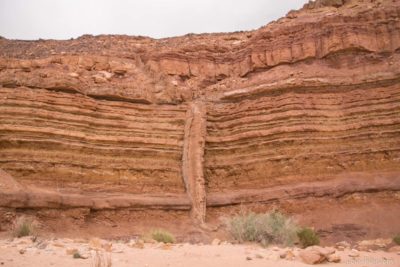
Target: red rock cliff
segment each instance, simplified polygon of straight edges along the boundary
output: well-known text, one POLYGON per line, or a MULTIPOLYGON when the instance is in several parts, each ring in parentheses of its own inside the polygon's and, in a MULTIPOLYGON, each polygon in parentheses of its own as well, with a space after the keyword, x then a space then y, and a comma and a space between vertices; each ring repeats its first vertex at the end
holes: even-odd
MULTIPOLYGON (((158 40, 144 37, 114 36, 83 36, 75 40, 57 41, 49 40, 27 41, 0 39, 0 168, 13 175, 21 184, 56 190, 65 193, 99 192, 127 194, 128 202, 109 201, 107 207, 146 205, 157 206, 166 199, 148 202, 130 198, 138 194, 157 194, 163 197, 174 196, 171 206, 187 209, 192 205, 196 220, 204 221, 205 206, 218 206, 249 202, 266 202, 272 199, 327 195, 335 196, 355 192, 400 190, 400 1, 354 1, 322 1, 312 2, 299 11, 292 11, 285 17, 255 31, 233 33, 192 35, 158 40), (308 182, 319 183, 315 186, 307 186, 308 182)), ((106 204, 97 199, 86 206, 100 208, 106 204)), ((51 201, 74 206, 75 201, 55 200, 49 196, 51 201)), ((3 205, 24 206, 17 203, 3 201, 3 205)))

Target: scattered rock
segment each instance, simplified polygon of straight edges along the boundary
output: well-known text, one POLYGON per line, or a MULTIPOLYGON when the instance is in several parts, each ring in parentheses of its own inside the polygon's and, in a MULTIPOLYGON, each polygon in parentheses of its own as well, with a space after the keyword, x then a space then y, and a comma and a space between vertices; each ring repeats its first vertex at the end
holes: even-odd
POLYGON ((260 254, 255 254, 255 258, 259 259, 263 259, 264 257, 260 254))
POLYGON ((336 254, 332 254, 327 257, 328 262, 339 263, 341 260, 340 256, 336 254))
POLYGON ((342 242, 339 242, 335 244, 335 248, 339 250, 340 251, 342 251, 351 247, 351 246, 348 242, 344 241, 340 241, 342 242))
POLYGON ((249 256, 247 256, 246 259, 247 260, 249 261, 253 259, 249 256))
POLYGON ((287 252, 288 251, 284 251, 279 253, 279 257, 282 259, 286 258, 287 252))
POLYGON ((311 246, 311 247, 306 248, 306 250, 312 250, 317 252, 326 257, 329 255, 333 254, 335 253, 335 249, 330 247, 311 246))
POLYGON ((26 249, 20 249, 19 252, 21 255, 26 253, 26 249))
POLYGON ((381 239, 369 240, 365 240, 358 242, 358 246, 367 248, 371 247, 386 248, 390 243, 391 245, 392 239, 385 239, 379 238, 381 239))
POLYGON ((293 260, 295 257, 295 255, 292 250, 285 250, 279 253, 279 258, 289 260, 293 260))
POLYGON ((161 249, 165 250, 169 250, 172 249, 173 245, 172 247, 172 244, 168 243, 163 243, 161 247, 161 249))
POLYGON ((53 246, 58 247, 64 248, 66 246, 64 244, 56 242, 57 243, 52 243, 53 246))
MULTIPOLYGON (((335 253, 335 249, 330 247, 310 246, 312 247, 308 247, 304 250, 299 253, 299 256, 303 261, 304 262, 308 264, 316 264, 321 263, 329 259, 330 255, 333 261, 334 259, 333 254, 335 253)), ((291 258, 294 258, 294 254, 293 257, 291 258)))
POLYGON ((144 247, 144 241, 140 239, 139 240, 131 242, 129 244, 130 247, 135 248, 143 249, 144 247))
POLYGON ((293 251, 289 250, 286 254, 285 259, 288 260, 294 260, 295 258, 295 253, 294 255, 293 251))
POLYGON ((40 241, 36 243, 36 247, 39 249, 45 249, 47 247, 48 243, 43 241, 40 241))
POLYGON ((90 256, 90 254, 88 253, 80 253, 80 258, 83 259, 88 259, 90 256))
POLYGON ((216 238, 217 239, 214 239, 211 243, 211 245, 215 245, 213 246, 220 245, 221 244, 221 240, 220 240, 216 238))
POLYGON ((304 263, 309 264, 316 264, 324 262, 326 259, 326 257, 325 256, 320 254, 318 251, 312 250, 304 250, 299 253, 299 257, 301 258, 304 263))
POLYGON ((362 251, 366 252, 372 250, 368 247, 364 246, 358 246, 356 247, 358 251, 362 251))
POLYGON ((117 244, 113 244, 110 251, 107 252, 120 253, 124 253, 125 251, 126 246, 124 244, 116 243, 117 244))
POLYGON ((358 250, 352 249, 348 255, 351 257, 359 257, 359 255, 360 255, 358 250))
POLYGON ((21 237, 13 240, 13 243, 18 244, 18 245, 25 244, 29 245, 33 243, 33 237, 31 236, 24 236, 26 237, 21 237))
MULTIPOLYGON (((151 238, 147 238, 149 239, 146 239, 145 238, 144 243, 151 244, 157 244, 158 242, 155 240, 151 238)), ((164 243, 162 242, 161 242, 160 243, 164 243)))

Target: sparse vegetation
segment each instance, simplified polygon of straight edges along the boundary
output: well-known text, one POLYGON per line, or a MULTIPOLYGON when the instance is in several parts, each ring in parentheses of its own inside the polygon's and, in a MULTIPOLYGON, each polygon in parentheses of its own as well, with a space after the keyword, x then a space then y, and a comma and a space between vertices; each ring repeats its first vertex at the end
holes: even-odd
POLYGON ((82 257, 80 253, 79 252, 75 252, 73 255, 73 258, 76 259, 81 259, 82 257))
POLYGON ((292 219, 277 211, 272 211, 274 212, 258 214, 252 212, 248 213, 242 213, 232 218, 228 221, 228 228, 233 237, 240 242, 250 241, 253 242, 258 242, 265 246, 269 244, 275 244, 292 245, 296 239, 296 234, 298 230, 298 226, 292 219))
POLYGON ((167 231, 162 229, 156 229, 152 231, 151 230, 149 237, 158 242, 169 243, 175 243, 175 239, 174 235, 167 231))
POLYGON ((111 267, 112 265, 111 253, 105 253, 97 251, 95 251, 95 253, 92 259, 92 267, 111 267))
POLYGON ((398 234, 393 238, 393 242, 398 245, 400 245, 400 234, 398 234))
POLYGON ((305 248, 306 247, 312 246, 314 245, 318 245, 320 242, 318 234, 312 229, 310 228, 301 228, 297 233, 297 235, 299 239, 300 245, 305 248))
POLYGON ((21 237, 33 235, 34 233, 34 225, 32 220, 24 217, 19 217, 21 218, 18 218, 14 226, 14 235, 19 238, 21 237))

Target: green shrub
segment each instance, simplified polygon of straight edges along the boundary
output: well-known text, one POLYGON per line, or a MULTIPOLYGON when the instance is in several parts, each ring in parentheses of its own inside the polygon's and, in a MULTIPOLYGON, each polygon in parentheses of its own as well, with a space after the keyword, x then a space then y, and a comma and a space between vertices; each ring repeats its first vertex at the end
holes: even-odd
POLYGON ((393 242, 398 245, 400 245, 400 234, 397 235, 393 238, 393 242))
POLYGON ((73 258, 76 259, 81 259, 82 257, 80 253, 79 252, 75 252, 73 255, 73 258))
POLYGON ((32 220, 28 219, 24 217, 20 217, 16 222, 15 226, 14 227, 14 235, 19 238, 21 237, 28 236, 32 235, 34 232, 34 226, 32 220))
POLYGON ((247 214, 243 213, 235 216, 228 221, 228 230, 234 238, 240 242, 248 241, 261 243, 262 245, 275 244, 292 245, 295 241, 298 228, 297 224, 293 222, 293 220, 279 212, 274 211, 269 213, 258 214, 251 212, 247 214))
POLYGON ((161 229, 156 229, 150 232, 150 237, 158 242, 169 243, 175 243, 175 237, 169 232, 165 230, 161 229))
POLYGON ((316 245, 318 245, 320 242, 318 234, 312 229, 308 228, 303 228, 297 232, 297 235, 301 246, 305 248, 306 247, 316 245))

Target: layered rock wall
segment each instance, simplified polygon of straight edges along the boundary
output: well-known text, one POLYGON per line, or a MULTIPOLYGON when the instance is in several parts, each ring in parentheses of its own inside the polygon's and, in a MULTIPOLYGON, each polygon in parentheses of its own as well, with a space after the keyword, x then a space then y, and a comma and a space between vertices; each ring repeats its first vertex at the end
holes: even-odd
POLYGON ((380 83, 347 85, 315 83, 309 86, 279 86, 277 90, 272 90, 263 84, 258 86, 258 90, 265 89, 256 99, 252 95, 242 96, 238 99, 208 106, 208 119, 206 155, 206 170, 209 191, 232 190, 239 188, 255 188, 259 185, 270 186, 322 179, 326 179, 337 174, 352 172, 368 172, 384 170, 399 170, 400 149, 399 144, 400 126, 400 88, 398 79, 380 83))
MULTIPOLYGON (((197 222, 204 223, 206 206, 220 206, 250 202, 268 202, 282 198, 305 198, 309 196, 340 196, 356 192, 398 191, 400 168, 400 6, 398 1, 319 1, 300 10, 291 12, 285 17, 255 31, 226 34, 203 34, 156 40, 145 37, 111 36, 84 36, 74 40, 60 41, 45 40, 27 41, 0 39, 0 168, 11 174, 20 184, 52 190, 30 206, 38 208, 50 202, 57 207, 71 207, 81 202, 92 209, 129 207, 175 209, 192 209, 192 216, 197 222)), ((20 208, 22 202, 12 198, 3 202, 2 206, 13 205, 20 208)), ((33 190, 20 199, 32 199, 33 190)))
POLYGON ((0 126, 1 168, 18 178, 22 182, 33 185, 59 189, 94 191, 139 193, 157 192, 184 192, 181 169, 181 162, 186 109, 185 105, 177 106, 164 106, 140 105, 127 102, 98 100, 78 94, 26 88, 21 87, 17 89, 1 88, 0 108, 1 128, 0 126))

